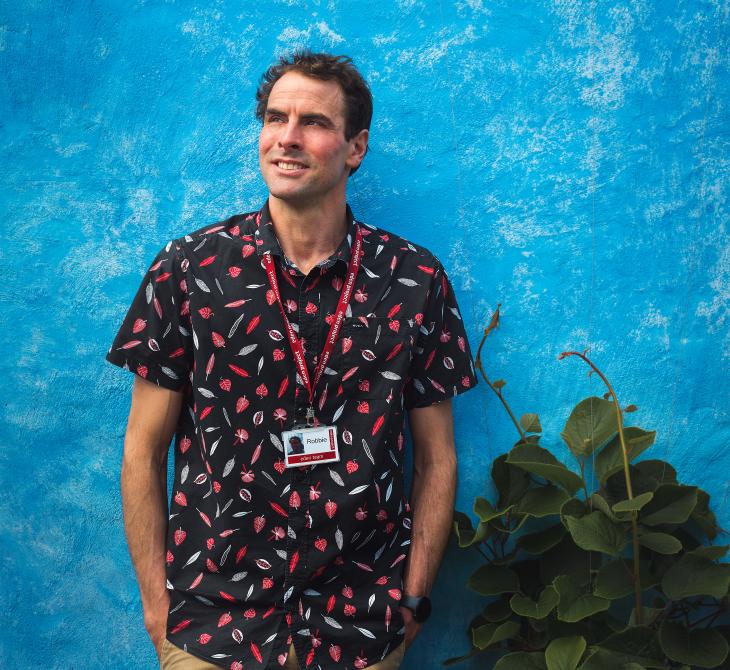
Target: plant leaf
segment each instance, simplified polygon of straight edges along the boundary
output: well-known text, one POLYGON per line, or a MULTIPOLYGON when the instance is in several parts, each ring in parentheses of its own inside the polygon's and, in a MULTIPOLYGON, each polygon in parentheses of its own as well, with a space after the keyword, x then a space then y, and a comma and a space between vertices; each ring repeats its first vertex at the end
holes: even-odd
POLYGON ((681 542, 673 536, 666 533, 656 532, 648 532, 640 535, 638 539, 640 545, 644 546, 657 553, 665 555, 670 555, 678 553, 683 547, 681 542))
MULTIPOLYGON (((664 612, 664 607, 656 608, 642 606, 642 617, 644 622, 648 622, 653 620, 660 614, 664 612)), ((628 626, 636 626, 636 608, 632 608, 630 616, 628 626)))
POLYGON ((494 664, 493 670, 547 670, 543 652, 516 652, 505 655, 494 664))
POLYGON ((548 670, 575 670, 586 648, 586 640, 581 636, 572 636, 554 639, 550 642, 545 651, 546 664, 548 670))
POLYGON ((536 555, 541 555, 561 541, 567 531, 564 524, 560 523, 535 533, 520 536, 517 540, 516 545, 518 549, 522 549, 528 553, 536 555))
POLYGON ((710 540, 714 540, 718 531, 718 527, 715 515, 709 508, 709 496, 703 489, 697 489, 697 503, 691 514, 691 518, 697 523, 710 540))
POLYGON ((537 475, 564 488, 572 495, 582 486, 582 481, 578 475, 571 471, 561 463, 547 450, 532 443, 519 443, 507 454, 507 463, 514 465, 526 471, 537 475))
POLYGON ((666 524, 680 524, 686 522, 697 502, 697 487, 692 487, 668 483, 659 485, 654 492, 652 500, 642 508, 640 515, 641 523, 652 526, 666 524))
POLYGON ((507 462, 507 454, 502 454, 493 461, 491 475, 499 495, 497 503, 497 507, 505 507, 519 501, 528 489, 530 484, 529 474, 524 470, 508 463, 507 462))
POLYGON ((489 603, 482 611, 481 615, 487 622, 494 623, 498 623, 504 621, 512 615, 512 610, 506 597, 502 597, 489 603))
POLYGON ((619 518, 614 514, 610 504, 602 494, 598 492, 594 492, 591 496, 591 501, 592 507, 604 513, 607 517, 613 521, 619 521, 619 518))
POLYGON ((676 471, 672 465, 665 461, 657 459, 647 459, 635 463, 634 466, 644 481, 645 488, 642 490, 650 490, 654 491, 660 484, 677 484, 677 478, 676 471))
POLYGON ((487 564, 479 567, 470 577, 468 581, 467 586, 474 591, 483 595, 498 595, 502 593, 516 592, 520 590, 518 575, 507 567, 487 564))
MULTIPOLYGON (((595 458, 595 472, 602 484, 612 474, 623 469, 623 458, 620 440, 617 434, 595 458)), ((628 453, 629 463, 654 444, 656 431, 646 431, 637 427, 624 427, 624 436, 628 453)))
POLYGON ((584 503, 577 498, 569 498, 562 506, 560 510, 561 522, 565 523, 564 518, 568 516, 576 518, 581 518, 586 515, 589 511, 584 503))
POLYGON ((536 619, 543 619, 556 607, 560 598, 557 592, 553 586, 548 586, 542 591, 537 602, 528 597, 518 593, 512 596, 509 602, 512 611, 520 616, 536 619))
POLYGON ((623 670, 619 659, 612 653, 596 647, 591 647, 585 661, 580 666, 578 670, 623 670))
MULTIPOLYGON (((615 600, 626 596, 634 592, 633 571, 633 563, 626 559, 620 559, 605 564, 601 567, 596 578, 594 594, 600 597, 615 600)), ((640 564, 640 571, 642 591, 657 584, 657 580, 652 578, 648 572, 645 564, 640 564)))
POLYGON ((489 536, 491 529, 487 524, 479 523, 476 530, 473 528, 471 520, 467 515, 462 512, 455 510, 453 516, 453 527, 458 543, 459 547, 464 548, 481 542, 489 536))
POLYGON ((723 663, 728 654, 728 643, 720 633, 711 629, 694 629, 690 630, 679 624, 665 619, 660 628, 659 639, 662 649, 667 657, 677 662, 704 668, 714 668, 723 663))
POLYGON ((584 550, 597 551, 615 556, 622 550, 626 543, 626 539, 622 528, 613 522, 600 511, 595 511, 580 518, 565 516, 565 522, 575 543, 584 550))
POLYGON ((498 625, 490 623, 485 624, 476 628, 472 629, 472 638, 474 646, 481 650, 483 650, 504 640, 516 637, 520 629, 520 624, 514 621, 508 621, 498 625))
POLYGON ((505 509, 499 510, 495 509, 487 499, 480 497, 476 497, 475 500, 473 510, 475 514, 477 514, 482 522, 487 522, 502 515, 511 509, 512 505, 505 509))
POLYGON ((602 566, 597 575, 594 592, 597 596, 609 599, 618 599, 626 596, 630 594, 634 591, 634 583, 630 572, 632 567, 626 560, 618 560, 609 562, 602 566))
POLYGON ((579 402, 572 411, 561 434, 561 436, 573 454, 578 457, 584 457, 589 456, 595 451, 606 445, 617 432, 618 428, 616 410, 614 403, 599 397, 592 396, 579 402))
POLYGON ((557 612, 559 621, 574 623, 592 615, 608 609, 611 601, 591 594, 582 594, 578 586, 570 577, 561 575, 554 580, 553 584, 559 595, 560 599, 557 612))
POLYGON ((653 492, 645 492, 631 499, 624 500, 617 503, 612 506, 612 511, 617 514, 622 513, 641 510, 653 497, 653 492))
POLYGON ((725 556, 730 548, 730 545, 711 545, 707 546, 701 546, 696 548, 690 552, 688 552, 696 555, 703 556, 712 560, 716 560, 725 556))
POLYGON ((451 657, 443 661, 442 665, 446 667, 463 663, 465 661, 481 653, 480 651, 473 647, 467 654, 456 657, 451 657))
POLYGON ((679 600, 694 596, 707 595, 717 598, 722 598, 727 594, 730 583, 730 564, 716 564, 710 559, 701 555, 690 553, 686 553, 666 571, 662 579, 661 586, 666 595, 673 600, 679 600))
POLYGON ((575 543, 568 532, 560 542, 541 556, 539 563, 539 570, 540 578, 543 584, 550 584, 558 575, 567 575, 579 584, 583 584, 591 580, 591 576, 586 567, 590 558, 591 554, 579 548, 575 543))
POLYGON ((515 508, 516 512, 530 515, 537 518, 559 514, 563 504, 571 498, 564 490, 552 485, 536 487, 527 491, 515 508))
POLYGON ((525 432, 538 433, 542 433, 542 428, 539 419, 538 415, 533 413, 524 413, 520 418, 520 423, 525 432))
POLYGON ((601 649, 612 653, 619 662, 618 667, 626 663, 638 663, 647 667, 664 669, 663 655, 655 631, 647 626, 632 626, 609 636, 599 644, 601 649))
POLYGON ((603 649, 599 647, 591 647, 589 650, 589 655, 578 670, 645 670, 645 667, 658 668, 662 670, 666 670, 666 664, 655 662, 646 666, 627 660, 627 656, 623 654, 603 649))

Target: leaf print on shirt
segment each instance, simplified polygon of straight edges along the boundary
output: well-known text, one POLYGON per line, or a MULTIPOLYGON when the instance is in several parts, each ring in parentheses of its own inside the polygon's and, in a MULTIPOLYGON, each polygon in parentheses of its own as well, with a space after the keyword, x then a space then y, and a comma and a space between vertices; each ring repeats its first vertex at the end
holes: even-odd
POLYGON ((151 382, 172 390, 182 390, 186 384, 193 361, 189 307, 186 295, 186 283, 181 266, 183 262, 176 244, 170 240, 155 256, 134 297, 123 322, 106 356, 107 361, 128 369, 151 382))

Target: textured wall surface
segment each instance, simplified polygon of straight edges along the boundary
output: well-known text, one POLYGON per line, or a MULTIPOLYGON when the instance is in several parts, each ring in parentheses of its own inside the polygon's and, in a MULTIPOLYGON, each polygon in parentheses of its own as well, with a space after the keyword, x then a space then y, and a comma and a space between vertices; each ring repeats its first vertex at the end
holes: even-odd
MULTIPOLYGON (((556 360, 561 350, 590 348, 594 359, 614 383, 622 400, 641 407, 631 420, 659 434, 652 454, 672 460, 682 480, 708 490, 721 524, 729 528, 730 324, 728 2, 724 0, 662 2, 643 0, 512 2, 505 0, 419 0, 228 2, 19 0, 0 9, 2 212, 2 397, 0 431, 2 555, 0 655, 3 668, 151 668, 156 657, 144 631, 137 588, 123 533, 118 479, 132 376, 104 362, 104 355, 152 255, 165 241, 208 223, 261 205, 266 190, 258 175, 253 97, 259 74, 277 54, 304 45, 351 55, 371 84, 376 102, 370 153, 350 185, 349 200, 357 216, 422 243, 441 258, 454 283, 474 350, 497 302, 502 302, 502 326, 488 341, 487 371, 508 381, 505 391, 517 412, 539 412, 545 431, 544 443, 565 454, 558 434, 574 403, 604 390, 576 359, 556 360)), ((454 403, 460 464, 458 508, 470 512, 473 496, 484 494, 490 460, 513 445, 513 427, 484 383, 454 403)), ((467 651, 465 627, 481 600, 462 586, 480 560, 451 547, 434 593, 436 613, 406 658, 404 669, 440 667, 440 660, 467 651)))

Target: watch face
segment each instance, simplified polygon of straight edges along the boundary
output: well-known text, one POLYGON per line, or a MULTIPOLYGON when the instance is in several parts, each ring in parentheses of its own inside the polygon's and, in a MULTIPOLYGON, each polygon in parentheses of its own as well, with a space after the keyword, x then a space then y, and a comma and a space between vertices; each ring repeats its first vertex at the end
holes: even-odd
POLYGON ((420 598, 420 600, 416 609, 415 616, 413 617, 420 621, 425 621, 429 616, 431 612, 431 605, 430 600, 426 597, 420 598))

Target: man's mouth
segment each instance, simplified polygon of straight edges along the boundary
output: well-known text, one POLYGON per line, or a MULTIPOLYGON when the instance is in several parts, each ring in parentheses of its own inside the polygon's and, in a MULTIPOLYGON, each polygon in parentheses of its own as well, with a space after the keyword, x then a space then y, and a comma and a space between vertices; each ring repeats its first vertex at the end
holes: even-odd
POLYGON ((304 169, 308 167, 304 164, 293 161, 274 161, 276 166, 283 170, 293 170, 304 169))

